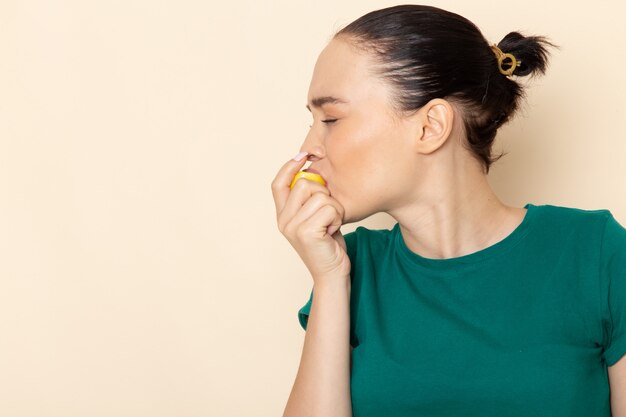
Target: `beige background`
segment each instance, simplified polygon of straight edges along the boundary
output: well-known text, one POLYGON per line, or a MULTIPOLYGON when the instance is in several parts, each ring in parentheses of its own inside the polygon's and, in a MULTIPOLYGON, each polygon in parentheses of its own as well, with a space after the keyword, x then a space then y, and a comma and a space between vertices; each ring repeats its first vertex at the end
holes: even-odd
MULTIPOLYGON (((368 11, 396 4, 388 1, 306 1, 294 0, 222 2, 192 1, 58 1, 0 0, 0 415, 13 417, 136 416, 281 416, 297 370, 304 335, 295 313, 308 299, 312 281, 300 259, 276 227, 270 184, 278 168, 298 151, 311 119, 304 106, 315 59, 333 32, 368 11)), ((493 1, 449 0, 429 3, 460 13, 476 23, 490 42, 497 42, 512 29, 549 36, 563 48, 555 52, 547 76, 532 82, 523 114, 500 132, 496 150, 505 149, 510 153, 493 166, 489 179, 505 203, 521 206, 527 202, 594 209, 608 208, 626 225, 626 146, 623 130, 626 91, 622 69, 626 64, 624 7, 620 1, 595 1, 592 7, 578 7, 577 3, 530 0, 518 5, 493 1)), ((393 219, 380 213, 358 224, 376 228, 391 227, 393 219)), ((353 224, 342 227, 345 234, 357 226, 353 224)))

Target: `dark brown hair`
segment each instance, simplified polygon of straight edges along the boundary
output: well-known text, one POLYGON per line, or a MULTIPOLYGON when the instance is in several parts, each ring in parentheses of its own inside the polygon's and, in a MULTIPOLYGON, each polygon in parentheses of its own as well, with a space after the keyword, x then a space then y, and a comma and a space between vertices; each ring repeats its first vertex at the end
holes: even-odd
MULTIPOLYGON (((375 56, 377 74, 389 81, 394 93, 394 108, 402 113, 415 111, 434 98, 445 98, 460 105, 467 142, 473 154, 483 163, 485 172, 489 172, 490 165, 504 155, 491 157, 491 149, 498 128, 510 119, 517 109, 524 94, 523 87, 516 81, 500 73, 496 55, 476 25, 459 15, 435 7, 418 5, 400 5, 370 12, 349 24, 333 35, 375 56)), ((497 45, 504 53, 512 53, 521 63, 513 72, 514 76, 536 75, 545 73, 548 55, 547 46, 556 46, 541 36, 524 36, 518 32, 510 32, 497 45)))

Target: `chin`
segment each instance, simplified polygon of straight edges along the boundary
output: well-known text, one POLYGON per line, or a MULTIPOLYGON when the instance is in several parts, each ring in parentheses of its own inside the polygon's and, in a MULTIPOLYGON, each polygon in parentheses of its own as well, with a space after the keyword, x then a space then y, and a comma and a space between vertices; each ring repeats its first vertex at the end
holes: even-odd
POLYGON ((341 196, 333 196, 331 192, 331 196, 336 199, 339 203, 344 209, 344 215, 342 224, 345 224, 357 222, 367 218, 376 213, 378 211, 373 211, 374 207, 370 206, 365 207, 365 203, 369 203, 361 199, 353 200, 349 198, 345 199, 341 196))
POLYGON ((375 213, 356 213, 352 212, 349 208, 345 208, 345 212, 343 220, 343 224, 354 223, 362 220, 365 219, 375 213))

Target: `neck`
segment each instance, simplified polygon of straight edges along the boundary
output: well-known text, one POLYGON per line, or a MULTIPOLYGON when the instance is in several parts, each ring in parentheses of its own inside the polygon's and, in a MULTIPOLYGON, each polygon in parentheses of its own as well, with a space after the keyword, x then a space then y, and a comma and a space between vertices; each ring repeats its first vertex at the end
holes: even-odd
POLYGON ((408 248, 423 257, 437 259, 445 259, 463 256, 481 250, 498 242, 510 234, 522 221, 526 211, 522 208, 508 207, 501 202, 491 188, 479 164, 469 158, 459 158, 455 163, 434 165, 418 184, 419 194, 405 199, 402 203, 386 212, 398 221, 405 242, 408 248))

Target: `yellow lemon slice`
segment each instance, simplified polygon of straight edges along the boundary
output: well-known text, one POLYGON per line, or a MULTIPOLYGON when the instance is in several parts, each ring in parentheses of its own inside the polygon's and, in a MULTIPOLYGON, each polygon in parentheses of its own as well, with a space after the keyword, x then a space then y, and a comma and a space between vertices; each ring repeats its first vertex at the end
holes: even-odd
POLYGON ((318 174, 312 173, 311 172, 299 171, 294 177, 294 178, 289 188, 293 188, 298 179, 303 178, 314 181, 322 185, 326 185, 326 183, 322 176, 318 174))

